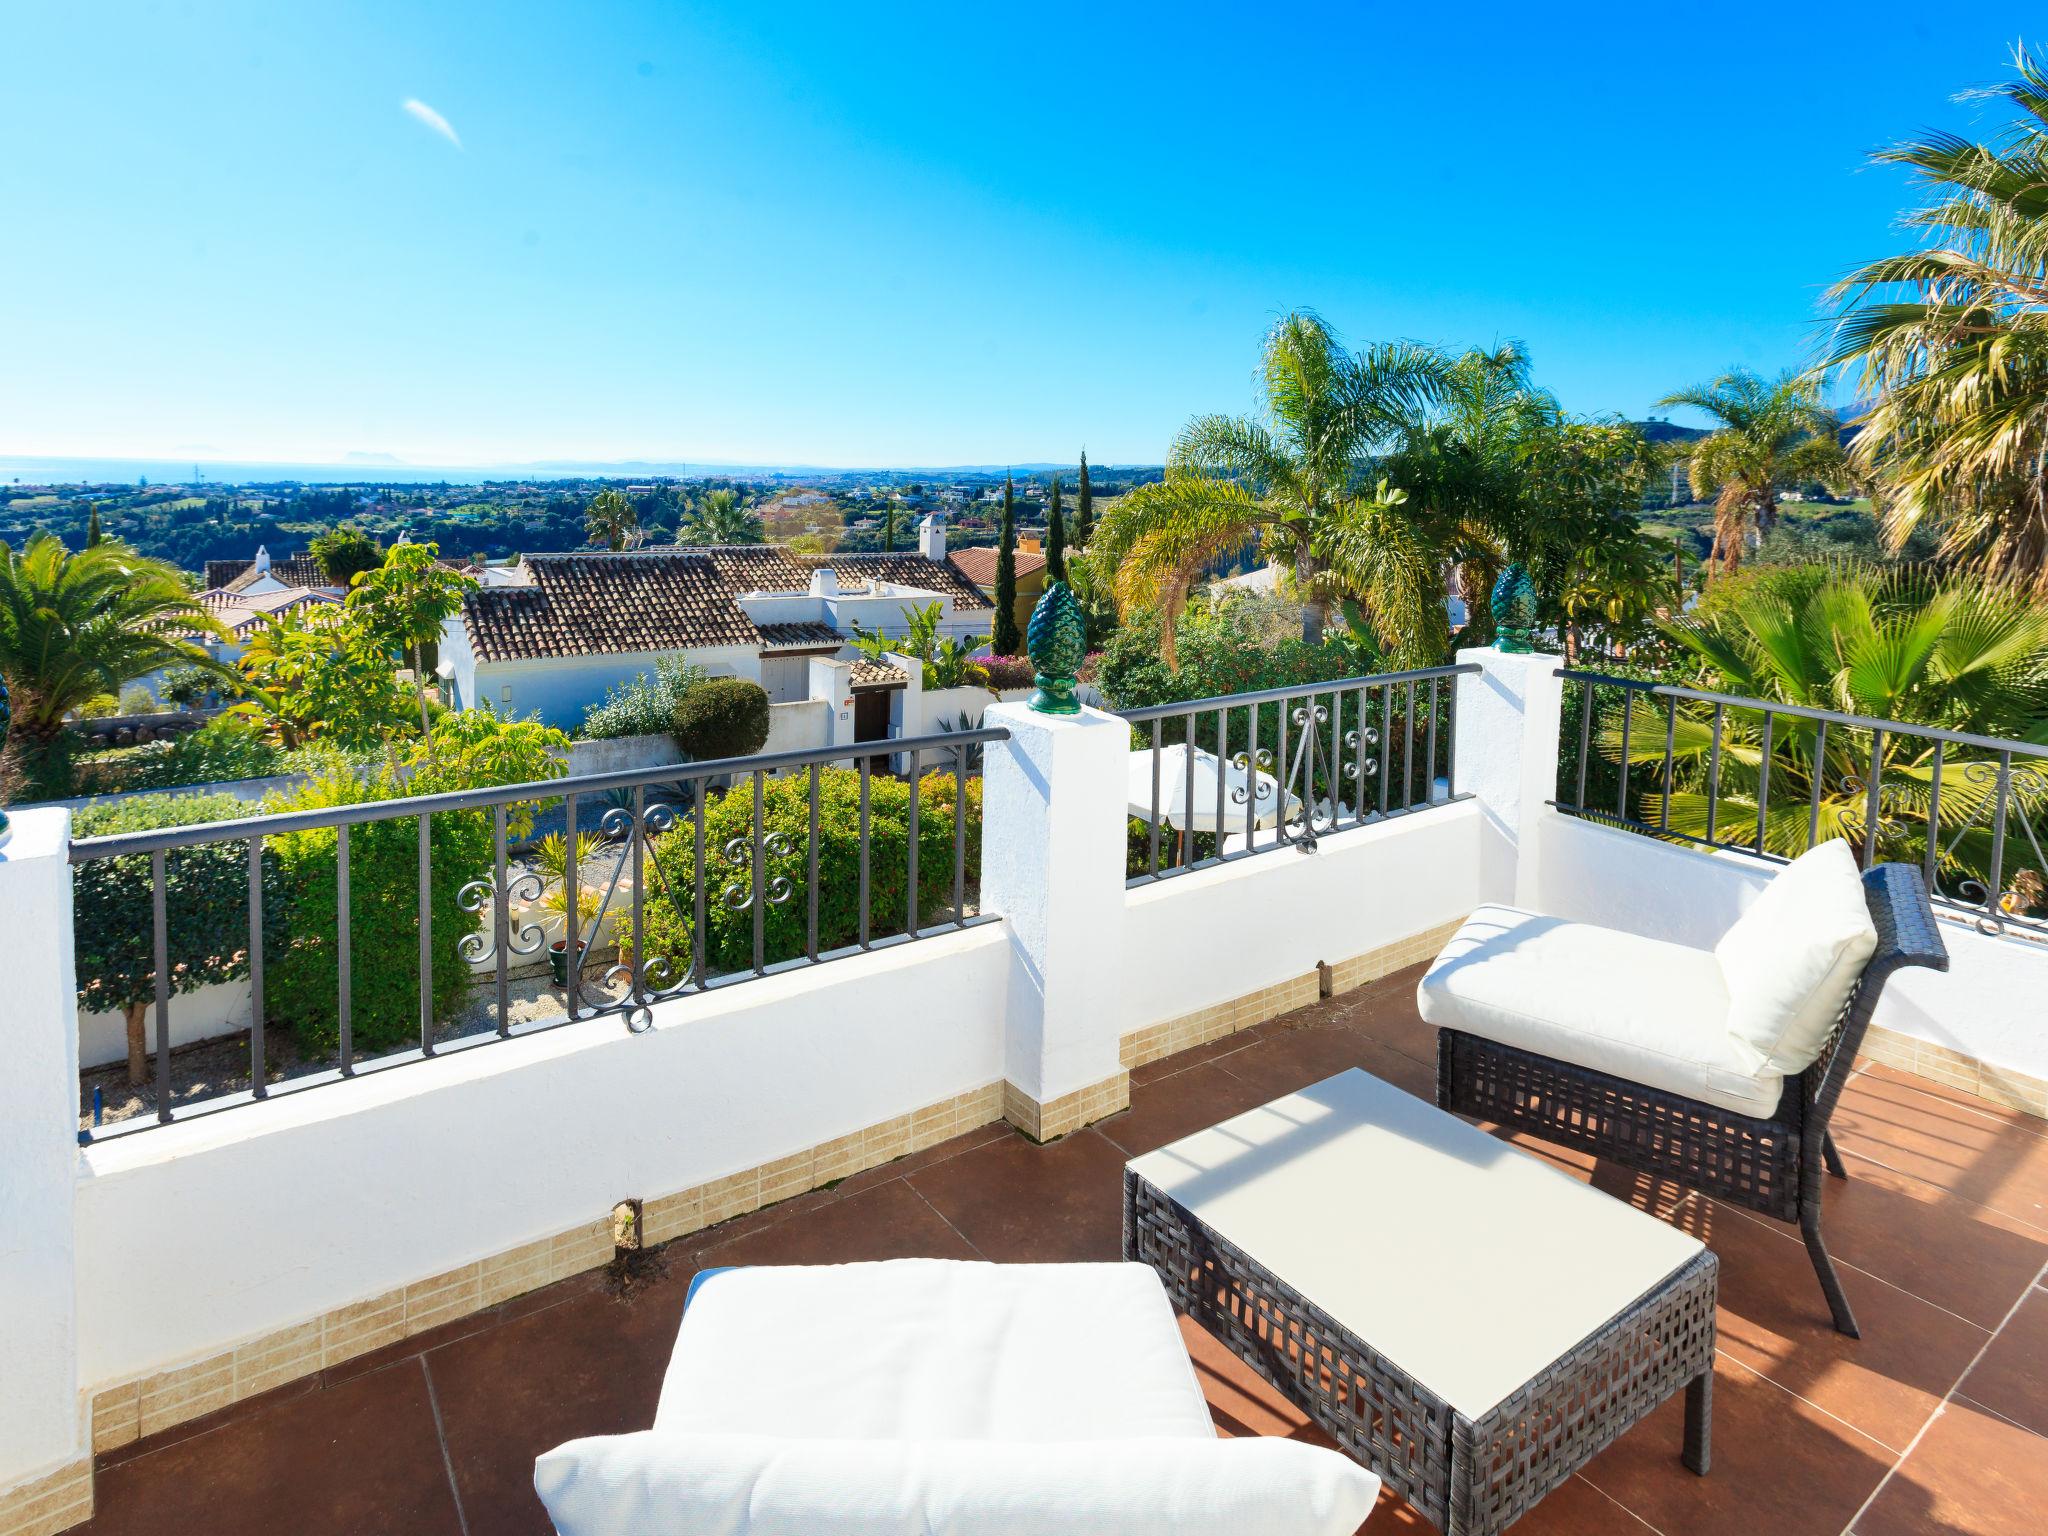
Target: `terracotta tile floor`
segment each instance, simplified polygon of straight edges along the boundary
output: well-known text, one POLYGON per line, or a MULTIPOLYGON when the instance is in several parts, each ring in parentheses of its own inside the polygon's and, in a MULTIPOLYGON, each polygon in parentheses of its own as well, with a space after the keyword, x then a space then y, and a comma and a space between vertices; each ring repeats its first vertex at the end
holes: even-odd
MULTIPOLYGON (((567 1438, 647 1425, 690 1277, 702 1266, 935 1256, 1019 1261, 1117 1258, 1124 1159, 1354 1064, 1425 1097, 1433 1090, 1432 1038, 1412 1009, 1413 970, 1139 1072, 1131 1110, 1046 1148, 996 1127, 670 1245, 665 1276, 621 1301, 595 1276, 580 1277, 101 1459, 93 1533, 445 1533, 498 1536, 549 1530, 529 1483, 534 1455, 567 1438)), ((1702 1480, 1681 1468, 1678 1399, 1619 1441, 1517 1526, 1518 1533, 1641 1536, 2041 1533, 2048 1520, 2048 1126, 1876 1066, 1850 1084, 1834 1126, 1853 1177, 1828 1189, 1827 1231, 1867 1336, 1859 1343, 1835 1335, 1796 1232, 1668 1184, 1541 1147, 1561 1167, 1704 1238, 1723 1260, 1712 1474, 1702 1480)), ((1183 1324, 1220 1429, 1227 1434, 1312 1435, 1301 1416, 1192 1325, 1183 1324)), ((1391 1499, 1368 1522, 1368 1535, 1429 1527, 1391 1499)))

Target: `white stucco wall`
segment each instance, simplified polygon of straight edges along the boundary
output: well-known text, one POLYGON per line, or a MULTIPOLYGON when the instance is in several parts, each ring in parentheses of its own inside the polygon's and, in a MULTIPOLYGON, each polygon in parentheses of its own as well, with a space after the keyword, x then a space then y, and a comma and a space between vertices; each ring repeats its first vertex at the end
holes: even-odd
MULTIPOLYGON (((173 997, 170 1012, 170 1035, 174 1049, 196 1042, 245 1030, 250 1026, 252 995, 248 981, 214 983, 173 997)), ((126 1015, 122 1009, 90 1013, 79 1009, 79 1054, 81 1067, 94 1067, 124 1061, 127 1055, 126 1015)), ((145 1018, 146 1048, 153 1053, 157 1034, 154 1009, 145 1018)))
POLYGON ((1129 889, 1124 923, 1119 1035, 1160 1023, 1300 976, 1320 963, 1334 964, 1466 915, 1482 900, 1479 853, 1484 818, 1476 801, 1462 803, 1322 837, 1313 856, 1283 849, 1129 889))
POLYGON ((768 754, 823 748, 830 745, 829 734, 834 712, 829 700, 817 699, 771 704, 768 736, 762 751, 768 754))
MULTIPOLYGON (((1711 947, 1770 879, 1775 867, 1734 853, 1702 853, 1550 811, 1539 825, 1532 906, 1538 910, 1701 948, 1711 947)), ((1940 929, 1952 963, 1946 974, 1911 968, 1888 980, 1874 1020, 1879 1026, 1948 1047, 1989 1065, 2048 1078, 2048 1029, 2042 1028, 2042 997, 2048 994, 2048 944, 1981 933, 1964 920, 1943 920, 1940 929)))
POLYGON ((678 656, 714 676, 734 676, 759 681, 759 655, 751 648, 736 646, 694 649, 684 652, 625 653, 512 662, 474 663, 465 684, 459 664, 456 691, 466 709, 486 702, 495 710, 524 718, 538 714, 545 723, 574 732, 590 707, 603 701, 610 688, 644 673, 652 678, 659 662, 678 656))
POLYGON ((78 1160, 74 1130, 78 1068, 74 1035, 62 1024, 76 1009, 71 937, 72 888, 67 855, 69 812, 26 808, 12 812, 13 834, 0 849, 0 955, 7 956, 8 982, 0 991, 0 1050, 5 1050, 6 1070, 0 1073, 0 1490, 74 1458, 80 1450, 76 1368, 74 1171, 78 1160))
POLYGON ((588 1021, 88 1147, 77 1187, 76 1233, 82 1384, 104 1384, 234 1343, 603 1216, 619 1198, 660 1196, 750 1168, 1001 1078, 1004 928, 993 924, 659 1005, 652 1030, 632 1036, 617 1018, 588 1021))

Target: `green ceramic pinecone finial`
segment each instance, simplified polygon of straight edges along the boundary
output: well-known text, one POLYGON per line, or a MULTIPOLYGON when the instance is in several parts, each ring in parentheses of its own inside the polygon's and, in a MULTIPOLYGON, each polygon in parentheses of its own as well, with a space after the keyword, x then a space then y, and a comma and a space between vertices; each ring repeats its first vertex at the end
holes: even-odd
POLYGON ((1527 571, 1519 562, 1511 564, 1502 572, 1491 594, 1491 603, 1497 630, 1496 648, 1503 653, 1527 653, 1531 651, 1536 627, 1537 597, 1527 571))
POLYGON ((1081 709, 1076 694, 1077 673, 1086 655, 1086 630, 1079 604, 1064 580, 1051 581, 1033 610, 1027 630, 1026 650, 1034 665, 1036 691, 1029 702, 1032 709, 1049 714, 1076 715, 1081 709))

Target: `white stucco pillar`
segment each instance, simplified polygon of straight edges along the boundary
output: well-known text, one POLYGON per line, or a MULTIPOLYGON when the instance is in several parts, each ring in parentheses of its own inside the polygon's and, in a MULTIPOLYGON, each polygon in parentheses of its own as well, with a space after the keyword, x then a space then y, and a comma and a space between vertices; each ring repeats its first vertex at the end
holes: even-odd
MULTIPOLYGON (((68 854, 70 812, 58 809, 11 810, 12 837, 0 847, 0 1090, 0 1382, 0 1492, 29 1481, 83 1457, 78 1392, 73 1206, 78 1159, 78 1017, 72 934, 72 890, 68 854)), ((7 1501, 0 1496, 0 1525, 7 1501)))
POLYGON ((828 710, 822 746, 851 745, 855 729, 850 662, 836 657, 811 657, 807 670, 807 698, 826 703, 828 710))
MULTIPOLYGON (((923 696, 923 663, 917 658, 902 652, 884 652, 882 659, 902 672, 906 679, 905 687, 891 692, 891 735, 899 738, 919 735, 925 732, 923 696)), ((900 773, 909 771, 910 764, 908 754, 897 754, 892 760, 893 770, 900 773)))
POLYGON ((986 747, 982 892, 983 909, 1001 914, 1008 929, 1011 959, 1006 1008, 1006 1077, 1013 1093, 1031 1102, 1023 1116, 1044 1113, 1044 1121, 1024 1126, 1043 1138, 1063 1133, 1129 1102, 1117 1031, 1123 920, 1128 725, 1092 708, 1076 716, 1041 715, 1022 702, 990 705, 983 724, 1008 727, 1010 739, 986 747))
POLYGON ((1483 808, 1480 891, 1485 900, 1533 906, 1537 882, 1538 822, 1554 812, 1545 804, 1554 798, 1562 694, 1561 657, 1545 653, 1511 654, 1488 648, 1460 650, 1457 661, 1481 668, 1457 678, 1455 729, 1455 781, 1457 790, 1475 795, 1483 808))

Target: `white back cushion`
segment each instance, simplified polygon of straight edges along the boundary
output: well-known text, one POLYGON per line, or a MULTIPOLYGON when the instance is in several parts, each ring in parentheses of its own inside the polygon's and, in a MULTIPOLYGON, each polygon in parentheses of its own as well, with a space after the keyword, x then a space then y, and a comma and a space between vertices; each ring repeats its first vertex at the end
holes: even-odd
POLYGON ((925 1258, 835 1265, 744 1267, 702 1277, 686 1307, 652 1426, 662 1431, 820 1439, 1058 1441, 1176 1436, 1212 1440, 1215 1430, 1173 1309, 1159 1276, 1145 1263, 1004 1264, 925 1258))
POLYGON ((1729 997, 1729 1029, 1737 1041, 1753 1048, 1770 1067, 1789 1076, 1801 1072, 1814 1061, 1876 947, 1877 933, 1870 918, 1856 861, 1845 840, 1836 839, 1818 845, 1778 871, 1771 883, 1714 947, 1729 997))
POLYGON ((1049 1536, 1351 1536, 1373 1508, 1380 1480, 1337 1452, 1282 1439, 1172 1439, 1020 1444, 980 1441, 794 1440, 649 1431, 571 1441, 536 1460, 535 1487, 562 1536, 1049 1536))

